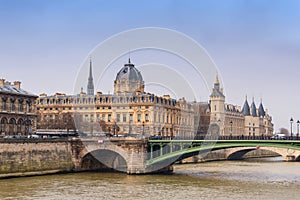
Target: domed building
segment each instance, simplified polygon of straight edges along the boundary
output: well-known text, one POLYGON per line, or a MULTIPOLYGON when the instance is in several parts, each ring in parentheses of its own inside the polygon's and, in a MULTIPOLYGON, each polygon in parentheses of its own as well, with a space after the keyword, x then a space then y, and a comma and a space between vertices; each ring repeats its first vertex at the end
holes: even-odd
POLYGON ((81 132, 89 134, 99 133, 124 134, 141 134, 147 136, 156 135, 174 137, 174 136, 189 137, 193 137, 194 133, 194 110, 192 104, 188 103, 184 98, 176 100, 167 95, 159 96, 145 92, 144 81, 140 71, 133 65, 130 60, 119 70, 114 81, 114 94, 105 94, 98 92, 93 96, 94 87, 92 80, 92 64, 90 61, 90 71, 88 81, 87 94, 83 92, 77 95, 68 95, 57 93, 48 97, 45 93, 39 96, 37 108, 38 112, 38 128, 47 130, 52 129, 60 129, 64 127, 72 127, 77 129, 81 132), (76 127, 72 126, 70 119, 70 115, 74 118, 76 127))
POLYGON ((159 96, 145 92, 145 84, 141 73, 130 60, 119 70, 113 83, 114 89, 114 94, 104 94, 101 92, 94 93, 94 88, 92 72, 92 62, 90 61, 88 82, 87 87, 87 93, 83 92, 77 95, 67 95, 59 93, 49 96, 45 94, 41 94, 37 102, 38 124, 38 128, 47 130, 52 129, 76 129, 81 132, 89 134, 102 133, 121 134, 141 134, 147 136, 156 135, 187 138, 192 138, 196 135, 201 136, 205 136, 211 124, 217 124, 220 128, 220 136, 243 136, 247 137, 268 136, 272 135, 273 131, 273 127, 272 118, 264 108, 262 102, 257 109, 254 99, 250 107, 247 98, 246 98, 243 108, 235 105, 226 103, 222 87, 217 76, 208 102, 187 102, 184 98, 178 99, 173 99, 168 95, 159 96))
POLYGON ((114 93, 117 94, 129 94, 144 93, 144 82, 141 74, 139 70, 134 67, 134 64, 131 63, 130 58, 128 62, 128 63, 124 65, 124 66, 117 74, 116 78, 114 82, 114 93))

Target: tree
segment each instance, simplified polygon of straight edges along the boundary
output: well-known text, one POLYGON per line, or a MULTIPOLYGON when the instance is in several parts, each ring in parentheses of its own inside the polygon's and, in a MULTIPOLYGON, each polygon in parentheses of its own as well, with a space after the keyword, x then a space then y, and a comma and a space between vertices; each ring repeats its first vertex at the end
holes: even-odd
POLYGON ((278 131, 279 134, 283 134, 288 137, 290 134, 288 130, 289 129, 284 128, 280 128, 278 131))

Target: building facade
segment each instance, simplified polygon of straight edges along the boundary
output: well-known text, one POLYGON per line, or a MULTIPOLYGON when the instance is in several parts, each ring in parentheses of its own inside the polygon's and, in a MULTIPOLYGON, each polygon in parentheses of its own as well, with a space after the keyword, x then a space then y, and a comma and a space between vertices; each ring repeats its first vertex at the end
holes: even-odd
POLYGON ((85 133, 97 133, 108 132, 114 134, 142 134, 146 136, 159 135, 172 137, 177 136, 192 137, 194 133, 194 107, 184 99, 172 99, 169 95, 159 96, 145 92, 144 83, 142 76, 139 70, 133 65, 129 59, 128 63, 123 66, 116 76, 114 83, 114 94, 104 94, 98 91, 95 95, 90 91, 95 91, 91 82, 92 70, 90 63, 90 73, 88 81, 88 94, 82 92, 77 95, 68 95, 56 93, 55 95, 49 96, 45 94, 41 94, 37 101, 38 125, 39 129, 75 129, 85 133))
POLYGON ((268 114, 268 110, 264 109, 262 102, 260 104, 258 110, 255 104, 254 99, 250 107, 246 98, 243 108, 239 106, 234 105, 225 103, 225 96, 219 82, 218 76, 216 76, 216 80, 211 94, 209 103, 200 103, 199 106, 200 120, 199 127, 197 130, 197 134, 201 136, 205 136, 211 124, 217 124, 220 128, 220 136, 248 136, 255 137, 259 136, 264 137, 269 137, 273 135, 273 128, 272 117, 268 114))
POLYGON ((202 103, 196 102, 188 102, 183 98, 177 100, 172 98, 168 95, 159 96, 145 92, 144 81, 140 72, 131 62, 129 58, 128 63, 123 66, 117 74, 114 83, 114 94, 104 94, 100 92, 94 93, 94 88, 92 72, 92 63, 90 60, 89 74, 87 88, 87 93, 82 92, 76 95, 68 95, 59 93, 49 96, 45 94, 41 94, 37 101, 38 128, 46 130, 53 129, 72 129, 89 134, 100 133, 123 134, 142 134, 148 136, 156 135, 186 138, 193 138, 195 135, 202 136, 206 135, 211 125, 217 124, 220 129, 219 136, 269 136, 273 134, 273 129, 272 118, 260 103, 258 110, 253 99, 251 109, 246 98, 243 108, 242 107, 226 103, 224 94, 217 75, 210 97, 209 102, 202 103))
POLYGON ((36 100, 38 97, 26 91, 21 88, 21 82, 16 81, 12 84, 4 79, 0 79, 0 132, 2 136, 9 135, 26 135, 31 134, 36 132, 37 117, 36 114, 36 100))

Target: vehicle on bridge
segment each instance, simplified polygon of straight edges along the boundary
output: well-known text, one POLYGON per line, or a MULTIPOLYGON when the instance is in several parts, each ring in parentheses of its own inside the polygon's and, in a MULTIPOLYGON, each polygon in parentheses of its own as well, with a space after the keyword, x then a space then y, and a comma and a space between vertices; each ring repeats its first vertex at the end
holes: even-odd
POLYGON ((273 140, 285 140, 286 139, 286 135, 284 134, 276 133, 278 134, 274 134, 271 138, 273 140))

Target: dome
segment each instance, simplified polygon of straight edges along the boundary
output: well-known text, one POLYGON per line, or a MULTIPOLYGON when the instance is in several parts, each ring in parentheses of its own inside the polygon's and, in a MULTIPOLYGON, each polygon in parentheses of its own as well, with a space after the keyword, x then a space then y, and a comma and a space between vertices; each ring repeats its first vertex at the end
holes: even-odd
POLYGON ((134 67, 134 64, 131 64, 130 60, 129 58, 128 64, 125 64, 123 68, 118 72, 116 77, 116 81, 124 80, 135 81, 143 81, 142 75, 141 74, 139 70, 134 67))

